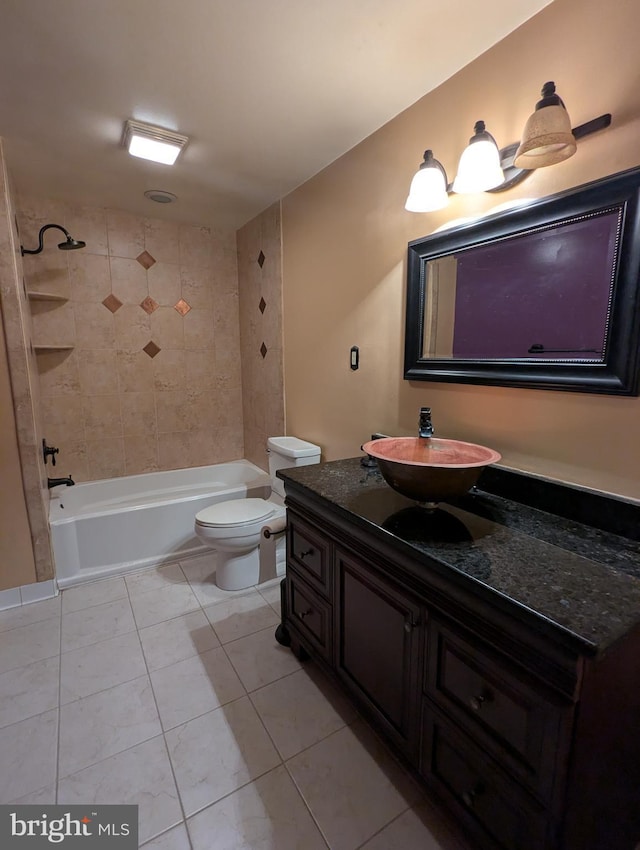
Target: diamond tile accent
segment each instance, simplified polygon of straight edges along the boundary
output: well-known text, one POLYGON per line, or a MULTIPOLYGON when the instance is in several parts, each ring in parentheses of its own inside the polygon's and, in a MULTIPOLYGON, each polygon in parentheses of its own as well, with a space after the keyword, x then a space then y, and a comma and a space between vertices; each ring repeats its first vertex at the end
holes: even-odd
POLYGON ((261 250, 259 255, 257 261, 260 267, 262 268, 266 259, 265 255, 264 254, 261 250))
POLYGON ((180 299, 174 306, 174 308, 180 315, 185 316, 191 309, 190 305, 183 299, 180 299))
POLYGON ((267 305, 263 297, 262 297, 259 304, 259 310, 263 315, 267 305))
POLYGON ((147 353, 150 358, 154 358, 161 350, 159 346, 152 341, 150 341, 143 349, 144 352, 147 353))
POLYGON ((147 296, 139 305, 142 309, 150 315, 157 309, 159 305, 154 299, 149 296, 147 296))
POLYGON ((145 250, 141 254, 137 256, 136 260, 147 270, 153 265, 154 265, 156 261, 150 253, 145 250))
POLYGON ((102 303, 107 309, 114 313, 122 306, 122 303, 115 295, 111 294, 105 298, 102 303))
POLYGON ((267 348, 264 342, 263 342, 260 348, 260 353, 264 359, 267 353, 267 348))

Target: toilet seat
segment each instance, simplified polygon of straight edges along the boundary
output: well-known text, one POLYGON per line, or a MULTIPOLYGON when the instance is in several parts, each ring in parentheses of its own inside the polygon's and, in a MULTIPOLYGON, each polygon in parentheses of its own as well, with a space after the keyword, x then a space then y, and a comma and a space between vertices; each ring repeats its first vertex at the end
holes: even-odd
POLYGON ((255 498, 239 499, 217 503, 202 510, 196 514, 195 521, 198 525, 211 528, 221 528, 247 525, 270 518, 277 511, 277 506, 263 499, 255 498))

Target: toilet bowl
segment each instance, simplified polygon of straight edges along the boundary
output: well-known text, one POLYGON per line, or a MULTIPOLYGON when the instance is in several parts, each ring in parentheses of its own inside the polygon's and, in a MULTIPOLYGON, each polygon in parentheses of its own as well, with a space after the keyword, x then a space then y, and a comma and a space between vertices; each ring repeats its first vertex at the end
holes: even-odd
MULTIPOLYGON (((195 517, 195 534, 204 544, 217 552, 215 580, 217 586, 225 590, 240 590, 257 584, 261 578, 260 557, 261 533, 264 526, 278 524, 285 516, 283 482, 275 476, 276 470, 320 462, 320 447, 294 437, 270 437, 267 442, 269 457, 269 469, 272 479, 272 496, 268 499, 253 498, 239 499, 218 503, 199 511, 195 517)), ((273 573, 275 577, 277 566, 273 563, 273 573)))

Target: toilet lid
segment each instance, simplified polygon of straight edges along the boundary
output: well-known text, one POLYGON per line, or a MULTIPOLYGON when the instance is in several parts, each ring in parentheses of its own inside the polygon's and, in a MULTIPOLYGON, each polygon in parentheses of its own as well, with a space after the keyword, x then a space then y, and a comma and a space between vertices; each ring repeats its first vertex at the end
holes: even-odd
POLYGON ((257 498, 245 498, 218 503, 204 509, 197 513, 195 519, 199 525, 211 527, 219 527, 248 524, 259 520, 266 519, 274 513, 276 506, 266 500, 257 498))

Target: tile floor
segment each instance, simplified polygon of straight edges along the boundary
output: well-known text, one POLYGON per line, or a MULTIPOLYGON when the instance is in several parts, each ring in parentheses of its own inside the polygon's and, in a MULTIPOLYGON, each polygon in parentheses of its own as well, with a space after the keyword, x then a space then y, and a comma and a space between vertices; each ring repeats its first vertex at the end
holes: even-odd
POLYGON ((279 580, 239 593, 222 592, 213 583, 209 556, 68 589, 58 597, 0 613, 0 803, 138 803, 140 843, 147 850, 451 850, 466 850, 356 712, 310 662, 302 665, 273 638, 279 618, 279 580))

